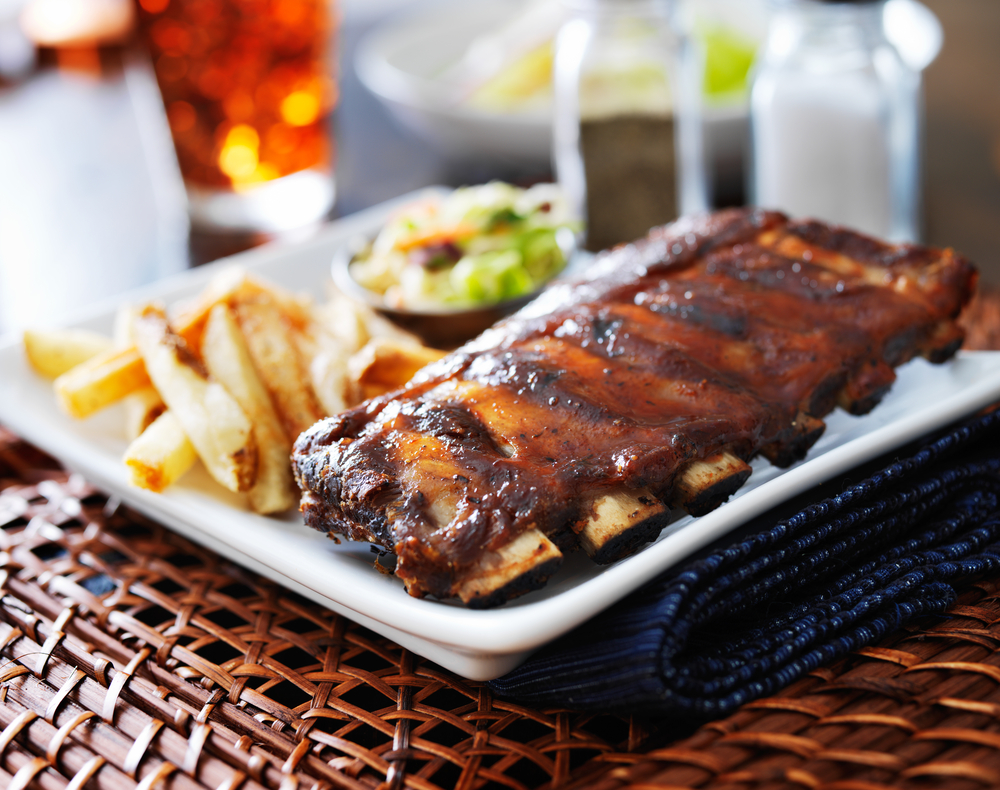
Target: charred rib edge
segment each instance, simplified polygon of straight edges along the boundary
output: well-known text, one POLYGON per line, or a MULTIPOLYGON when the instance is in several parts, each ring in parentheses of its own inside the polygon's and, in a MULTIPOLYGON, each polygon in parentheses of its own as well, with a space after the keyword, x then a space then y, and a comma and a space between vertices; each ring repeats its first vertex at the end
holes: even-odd
POLYGON ((764 445, 760 451, 763 456, 774 465, 780 468, 786 467, 803 458, 810 447, 820 438, 826 427, 824 421, 805 412, 800 411, 792 423, 790 435, 764 445))
POLYGON ((896 375, 892 367, 880 360, 873 360, 852 377, 838 395, 838 405, 848 413, 858 415, 867 413, 877 405, 889 390, 896 379, 896 375))
POLYGON ((512 598, 541 587, 562 563, 562 554, 552 541, 537 529, 528 529, 497 551, 485 553, 476 566, 470 569, 459 582, 456 593, 461 600, 471 608, 487 608, 498 605, 512 598))
POLYGON ((940 322, 918 353, 932 363, 939 364, 946 361, 956 354, 961 346, 965 336, 963 329, 950 322, 940 322))

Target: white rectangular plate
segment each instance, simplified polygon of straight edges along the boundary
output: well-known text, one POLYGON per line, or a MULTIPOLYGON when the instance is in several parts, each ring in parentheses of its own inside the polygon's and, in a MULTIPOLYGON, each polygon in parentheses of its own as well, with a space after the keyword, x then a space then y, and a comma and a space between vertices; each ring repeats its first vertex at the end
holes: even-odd
MULTIPOLYGON (((839 411, 829 416, 827 431, 806 460, 784 471, 757 460, 750 481, 727 503, 701 519, 682 518, 666 528, 657 541, 626 560, 607 567, 596 567, 580 553, 570 557, 546 587, 491 611, 471 611, 453 603, 409 598, 398 580, 373 570, 373 556, 364 544, 336 543, 305 526, 296 512, 277 519, 250 513, 240 498, 221 489, 198 467, 161 496, 130 486, 120 458, 127 444, 117 407, 84 421, 75 421, 58 411, 49 382, 36 375, 24 359, 19 335, 0 339, 0 422, 137 509, 227 557, 337 611, 460 674, 475 679, 494 678, 515 667, 534 650, 581 623, 696 550, 779 503, 853 467, 1000 399, 1000 352, 965 353, 944 366, 932 366, 919 359, 904 366, 890 394, 871 414, 858 418, 839 411)), ((325 296, 332 252, 350 236, 376 229, 398 201, 337 222, 318 236, 299 244, 258 248, 214 265, 195 269, 132 294, 124 301, 158 299, 168 303, 199 291, 222 264, 237 263, 288 288, 325 296)), ((67 323, 110 333, 117 303, 96 306, 67 323)))

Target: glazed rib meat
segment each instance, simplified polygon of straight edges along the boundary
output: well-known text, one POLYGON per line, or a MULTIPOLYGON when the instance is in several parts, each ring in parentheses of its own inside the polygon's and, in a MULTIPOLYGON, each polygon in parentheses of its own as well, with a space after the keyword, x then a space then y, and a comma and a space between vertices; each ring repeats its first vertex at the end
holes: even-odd
POLYGON ((972 264, 949 250, 882 243, 844 229, 758 210, 730 210, 655 229, 643 240, 602 253, 579 280, 553 285, 533 303, 420 373, 405 388, 318 423, 300 437, 292 455, 306 522, 317 529, 376 544, 396 555, 396 572, 412 596, 458 597, 470 606, 493 606, 544 583, 567 552, 581 547, 597 562, 613 562, 655 538, 674 509, 701 515, 722 503, 751 473, 747 462, 758 454, 783 467, 803 457, 825 428, 821 418, 837 406, 862 414, 875 406, 895 380, 893 368, 918 355, 940 363, 954 354, 963 339, 955 319, 972 293, 976 276, 972 264))

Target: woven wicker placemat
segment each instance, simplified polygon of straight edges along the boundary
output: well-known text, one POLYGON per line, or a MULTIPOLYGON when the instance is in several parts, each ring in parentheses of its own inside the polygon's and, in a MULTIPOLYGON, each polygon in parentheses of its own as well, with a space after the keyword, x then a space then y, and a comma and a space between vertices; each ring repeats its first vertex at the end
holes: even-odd
POLYGON ((341 617, 231 563, 108 499, 79 477, 61 471, 48 459, 0 428, 0 591, 0 728, 0 786, 58 788, 126 788, 136 784, 177 788, 343 787, 477 788, 489 784, 515 788, 560 785, 607 769, 593 757, 636 749, 647 731, 622 717, 531 710, 495 699, 484 686, 460 678, 341 617))
POLYGON ((898 634, 837 664, 820 669, 777 695, 748 704, 725 720, 705 725, 689 738, 650 752, 636 764, 615 771, 589 786, 606 790, 628 787, 742 788, 747 787, 794 787, 830 790, 875 790, 885 788, 947 788, 955 790, 1000 786, 1000 580, 983 580, 964 592, 947 617, 898 634))
MULTIPOLYGON (((921 623, 787 688, 670 744, 666 737, 690 722, 649 722, 566 711, 530 709, 497 699, 481 684, 464 680, 345 619, 203 549, 112 500, 0 427, 0 787, 54 790, 150 788, 353 788, 602 788, 799 788, 843 790, 886 788, 976 788, 1000 786, 1000 580, 984 579, 964 590, 949 617, 921 623)), ((981 303, 979 315, 993 315, 995 305, 981 303)), ((977 347, 995 347, 987 330, 977 347)))

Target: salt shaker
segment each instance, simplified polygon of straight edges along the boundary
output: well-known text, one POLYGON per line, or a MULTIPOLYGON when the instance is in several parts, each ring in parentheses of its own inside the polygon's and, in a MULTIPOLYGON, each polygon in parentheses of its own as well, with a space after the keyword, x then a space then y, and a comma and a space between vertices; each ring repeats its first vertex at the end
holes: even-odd
POLYGON ((847 226, 895 241, 916 240, 919 234, 919 139, 920 75, 904 63, 895 47, 886 39, 883 22, 884 0, 773 0, 769 31, 753 82, 750 108, 752 151, 750 194, 755 204, 847 226))
POLYGON ((554 66, 555 107, 554 120, 554 160, 557 178, 578 214, 587 220, 587 248, 597 250, 641 237, 653 226, 673 220, 681 213, 705 207, 703 188, 685 179, 686 163, 700 159, 700 129, 697 111, 684 88, 686 81, 678 72, 684 67, 680 49, 683 44, 671 25, 672 4, 661 0, 578 0, 572 3, 573 14, 557 36, 554 66))

